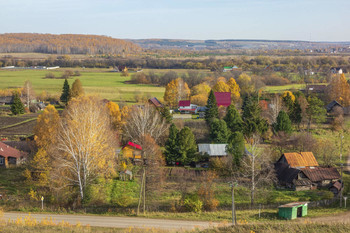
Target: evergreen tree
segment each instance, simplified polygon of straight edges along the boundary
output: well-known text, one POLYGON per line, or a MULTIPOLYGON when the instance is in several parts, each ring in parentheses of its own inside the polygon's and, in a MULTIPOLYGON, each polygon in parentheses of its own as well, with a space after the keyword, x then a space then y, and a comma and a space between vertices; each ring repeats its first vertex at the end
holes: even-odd
POLYGON ((296 100, 293 105, 292 111, 289 115, 289 117, 292 122, 293 123, 298 125, 298 128, 302 120, 302 111, 301 106, 298 101, 299 100, 296 100))
POLYGON ((77 79, 73 82, 72 86, 71 91, 70 89, 69 96, 70 98, 74 98, 84 95, 84 89, 83 89, 81 81, 78 79, 77 79))
POLYGON ((243 123, 242 119, 238 111, 234 105, 230 105, 227 109, 227 112, 225 117, 224 118, 225 121, 228 129, 229 130, 232 132, 240 131, 240 132, 242 131, 243 123))
POLYGON ((18 92, 16 92, 14 93, 14 97, 13 104, 11 106, 11 112, 15 115, 24 114, 25 110, 24 112, 24 107, 23 103, 22 103, 20 98, 18 92))
POLYGON ((324 104, 322 100, 321 100, 315 96, 309 96, 307 100, 308 102, 308 106, 306 110, 306 112, 308 119, 308 129, 309 131, 312 122, 319 123, 321 123, 325 121, 326 117, 326 109, 324 108, 324 104))
POLYGON ((282 110, 283 111, 280 111, 277 118, 276 123, 274 126, 274 130, 277 132, 281 132, 280 131, 290 134, 292 131, 292 127, 291 120, 289 118, 288 114, 282 110))
POLYGON ((249 137, 256 133, 261 133, 266 132, 268 128, 268 124, 266 120, 261 117, 261 111, 260 106, 259 106, 257 101, 252 97, 248 95, 244 99, 244 101, 242 107, 243 112, 242 115, 242 119, 244 123, 243 129, 244 135, 249 137))
POLYGON ((210 136, 214 143, 227 143, 229 134, 226 123, 224 120, 222 120, 215 118, 217 119, 212 120, 212 121, 210 124, 210 136))
POLYGON ((161 116, 162 116, 162 118, 166 120, 166 122, 170 124, 171 122, 172 124, 172 119, 173 119, 169 109, 167 106, 162 106, 164 107, 161 107, 159 111, 161 116))
POLYGON ((66 78, 63 85, 62 93, 60 99, 60 100, 67 105, 68 102, 70 98, 69 94, 70 90, 69 84, 66 78))
POLYGON ((179 153, 180 157, 179 159, 182 163, 186 165, 193 161, 195 161, 197 149, 197 146, 195 138, 190 128, 189 127, 185 127, 179 132, 178 137, 178 141, 179 153))
POLYGON ((231 134, 229 138, 227 147, 227 151, 233 158, 233 165, 235 166, 239 166, 240 164, 240 162, 244 155, 245 150, 245 146, 243 133, 236 131, 231 134))
POLYGON ((180 157, 179 150, 178 152, 179 147, 178 142, 178 136, 179 132, 177 128, 174 124, 171 124, 170 128, 169 129, 169 136, 167 142, 166 140, 165 149, 165 153, 164 151, 166 163, 169 165, 173 164, 178 161, 179 161, 180 157))
POLYGON ((205 119, 208 125, 210 125, 210 123, 213 119, 218 118, 218 110, 216 98, 212 89, 209 94, 209 96, 207 102, 206 108, 207 108, 205 112, 205 119))

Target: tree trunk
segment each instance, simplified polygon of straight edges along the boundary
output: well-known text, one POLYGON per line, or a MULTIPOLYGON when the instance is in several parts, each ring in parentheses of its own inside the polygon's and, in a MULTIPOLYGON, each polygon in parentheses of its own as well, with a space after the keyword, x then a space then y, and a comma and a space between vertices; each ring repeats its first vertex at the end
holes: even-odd
POLYGON ((143 189, 143 212, 145 215, 146 201, 146 170, 144 166, 143 171, 144 182, 143 189))
POLYGON ((137 215, 139 215, 141 202, 142 196, 143 187, 144 183, 144 173, 142 176, 140 190, 139 195, 138 206, 137 211, 137 215))

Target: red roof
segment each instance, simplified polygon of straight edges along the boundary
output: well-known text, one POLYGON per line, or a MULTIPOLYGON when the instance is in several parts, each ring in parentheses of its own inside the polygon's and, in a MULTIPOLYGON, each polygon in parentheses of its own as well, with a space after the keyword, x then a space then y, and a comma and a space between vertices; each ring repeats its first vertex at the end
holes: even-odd
POLYGON ((128 147, 128 145, 137 149, 142 150, 142 147, 139 145, 130 141, 122 148, 124 149, 127 145, 128 147))
POLYGON ((155 97, 151 98, 149 100, 150 104, 151 103, 157 107, 163 107, 162 103, 155 97))
POLYGON ((7 157, 5 158, 10 157, 20 158, 21 156, 21 152, 18 150, 1 142, 0 143, 0 156, 7 157))
POLYGON ((217 104, 217 106, 221 106, 228 107, 230 104, 231 106, 231 93, 229 92, 215 92, 214 94, 216 98, 217 104))
POLYGON ((179 107, 186 107, 191 105, 191 101, 189 100, 182 100, 180 101, 179 102, 179 107))

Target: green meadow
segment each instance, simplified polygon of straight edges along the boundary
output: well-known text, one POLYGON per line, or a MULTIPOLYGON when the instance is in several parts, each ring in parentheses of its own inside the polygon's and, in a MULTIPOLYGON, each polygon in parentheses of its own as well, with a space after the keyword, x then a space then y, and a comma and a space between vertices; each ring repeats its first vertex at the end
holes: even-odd
MULTIPOLYGON (((100 97, 115 101, 135 102, 134 98, 135 94, 143 94, 147 96, 154 96, 158 98, 163 98, 165 88, 151 85, 131 84, 126 83, 130 80, 130 77, 122 77, 120 73, 112 72, 107 69, 79 69, 81 76, 74 76, 68 79, 70 86, 76 78, 80 79, 87 94, 94 95, 99 95, 100 97)), ((56 77, 60 77, 66 69, 59 69, 57 70, 0 70, 0 89, 13 88, 22 87, 25 81, 30 80, 37 95, 41 93, 41 92, 46 91, 50 94, 60 96, 64 80, 62 79, 43 79, 47 73, 53 73, 56 77)), ((68 69, 75 71, 74 67, 73 69, 68 69)))

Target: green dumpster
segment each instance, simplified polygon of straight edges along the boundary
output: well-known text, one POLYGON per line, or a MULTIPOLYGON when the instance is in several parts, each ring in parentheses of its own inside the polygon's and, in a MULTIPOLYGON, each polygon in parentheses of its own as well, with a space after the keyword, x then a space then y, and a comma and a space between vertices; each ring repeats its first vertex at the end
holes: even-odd
POLYGON ((287 219, 294 219, 298 217, 302 217, 307 215, 307 203, 309 202, 292 202, 294 203, 289 203, 278 207, 279 209, 278 213, 280 218, 281 217, 287 219))

